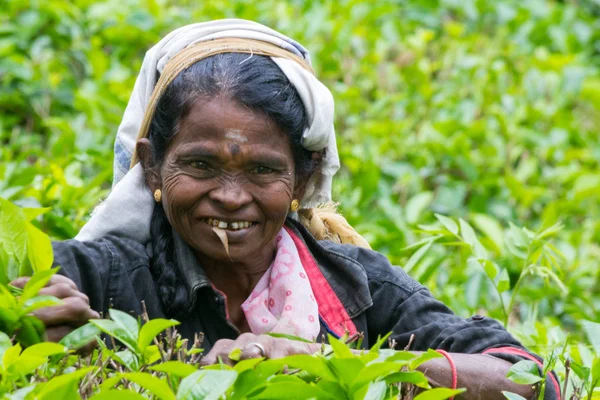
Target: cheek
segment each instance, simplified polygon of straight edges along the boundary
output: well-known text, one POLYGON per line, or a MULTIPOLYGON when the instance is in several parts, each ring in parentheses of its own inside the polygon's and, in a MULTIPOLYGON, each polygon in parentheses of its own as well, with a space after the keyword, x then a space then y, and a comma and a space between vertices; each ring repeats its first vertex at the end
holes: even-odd
POLYGON ((259 201, 260 201, 262 208, 268 220, 274 223, 282 224, 286 217, 289 209, 289 206, 293 198, 293 179, 288 181, 277 182, 277 184, 270 185, 269 189, 263 191, 259 201))
POLYGON ((197 186, 196 181, 181 173, 175 173, 166 175, 163 179, 162 185, 163 189, 163 205, 170 221, 174 221, 182 216, 183 214, 192 209, 198 198, 198 194, 200 190, 197 186))

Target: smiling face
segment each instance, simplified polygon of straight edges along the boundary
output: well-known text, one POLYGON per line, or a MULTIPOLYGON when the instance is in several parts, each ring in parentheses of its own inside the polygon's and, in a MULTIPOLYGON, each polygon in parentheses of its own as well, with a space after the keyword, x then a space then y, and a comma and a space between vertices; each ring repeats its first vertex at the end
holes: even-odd
POLYGON ((208 101, 199 100, 192 107, 187 116, 182 119, 179 130, 168 146, 158 177, 148 179, 151 190, 162 189, 162 204, 170 224, 195 251, 198 257, 229 262, 246 262, 266 257, 270 260, 275 247, 275 237, 283 225, 291 202, 293 198, 296 178, 293 153, 288 135, 279 128, 273 120, 223 96, 208 101), (229 245, 229 256, 213 228, 217 224, 226 231, 229 245))

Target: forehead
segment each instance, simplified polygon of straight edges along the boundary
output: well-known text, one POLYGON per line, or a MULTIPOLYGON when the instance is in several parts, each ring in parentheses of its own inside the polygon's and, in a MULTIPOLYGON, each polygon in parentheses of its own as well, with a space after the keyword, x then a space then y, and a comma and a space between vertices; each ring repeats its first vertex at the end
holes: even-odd
POLYGON ((288 135, 280 129, 273 119, 259 112, 254 111, 235 101, 224 98, 217 98, 213 100, 197 100, 189 112, 181 121, 178 133, 173 140, 170 147, 193 142, 211 142, 234 143, 241 145, 256 145, 283 146, 289 148, 290 142, 288 135))

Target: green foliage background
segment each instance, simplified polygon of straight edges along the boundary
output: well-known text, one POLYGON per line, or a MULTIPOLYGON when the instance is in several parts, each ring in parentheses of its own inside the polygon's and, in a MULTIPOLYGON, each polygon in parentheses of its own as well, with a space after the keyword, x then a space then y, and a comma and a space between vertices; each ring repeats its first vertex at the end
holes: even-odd
POLYGON ((348 219, 375 249, 386 254, 461 315, 484 313, 503 320, 507 302, 514 300, 508 326, 527 345, 544 354, 568 341, 575 358, 590 359, 591 350, 585 344, 583 320, 600 321, 600 24, 599 0, 560 1, 544 0, 419 0, 263 1, 115 0, 27 1, 2 0, 0 8, 0 196, 26 207, 48 207, 52 210, 37 219, 37 225, 57 240, 74 236, 98 201, 109 192, 112 173, 112 143, 145 51, 169 31, 184 24, 226 17, 250 18, 279 30, 308 46, 319 77, 331 89, 336 100, 336 127, 343 166, 335 185, 335 197, 348 219), (458 237, 440 229, 435 213, 463 219, 473 226, 484 254, 463 228, 458 237), (510 224, 538 233, 560 221, 564 226, 540 252, 510 224))

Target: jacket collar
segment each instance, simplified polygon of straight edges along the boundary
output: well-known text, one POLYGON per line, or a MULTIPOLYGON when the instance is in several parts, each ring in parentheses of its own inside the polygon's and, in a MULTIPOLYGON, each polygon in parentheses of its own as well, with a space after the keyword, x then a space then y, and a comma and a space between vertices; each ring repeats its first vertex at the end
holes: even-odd
POLYGON ((182 273, 188 290, 190 301, 188 312, 194 309, 198 295, 197 291, 201 289, 201 288, 212 287, 212 284, 208 278, 202 266, 188 244, 181 238, 177 232, 173 229, 174 248, 178 267, 182 273))

